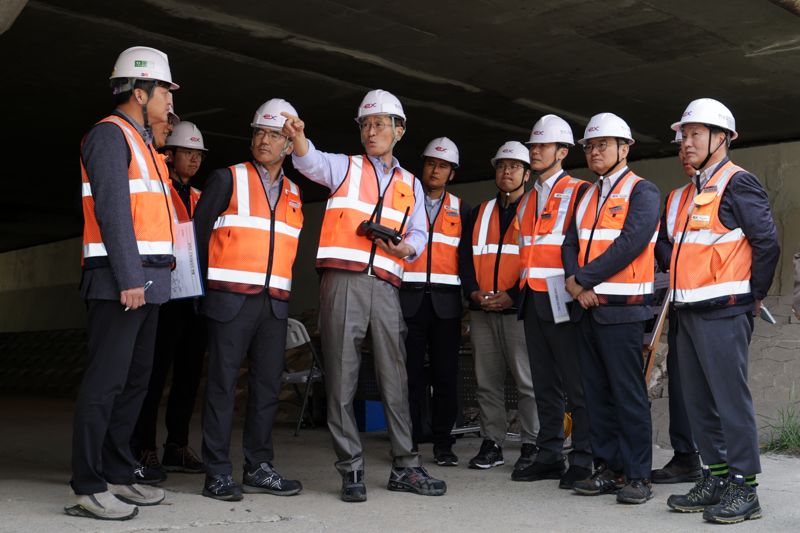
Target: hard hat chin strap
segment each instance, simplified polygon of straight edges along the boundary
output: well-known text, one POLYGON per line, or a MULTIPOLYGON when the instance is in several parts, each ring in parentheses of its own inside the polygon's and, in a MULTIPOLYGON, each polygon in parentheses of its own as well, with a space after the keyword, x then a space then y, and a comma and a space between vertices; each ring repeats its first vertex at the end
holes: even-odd
POLYGON ((601 173, 593 172, 598 176, 602 178, 603 176, 607 176, 617 169, 618 166, 621 162, 619 141, 617 141, 617 157, 615 163, 604 172, 601 173))
POLYGON ((717 146, 712 152, 711 147, 711 142, 712 130, 709 126, 709 137, 708 142, 707 155, 699 166, 691 165, 695 170, 698 177, 702 169, 704 169, 710 159, 714 154, 722 145, 727 143, 727 139, 728 135, 726 131, 724 134, 724 138, 717 146))

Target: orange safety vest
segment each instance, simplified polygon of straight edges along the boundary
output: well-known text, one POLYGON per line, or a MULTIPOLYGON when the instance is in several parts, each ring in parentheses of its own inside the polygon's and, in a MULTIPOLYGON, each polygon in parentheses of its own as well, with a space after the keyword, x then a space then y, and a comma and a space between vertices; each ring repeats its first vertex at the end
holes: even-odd
POLYGON ((190 197, 189 201, 190 212, 187 213, 185 205, 177 190, 175 188, 171 179, 169 181, 169 187, 172 200, 177 216, 179 222, 186 222, 192 219, 202 191, 190 186, 190 197))
POLYGON ((349 156, 349 168, 344 180, 328 199, 321 230, 315 267, 324 269, 329 268, 359 272, 372 270, 376 276, 398 287, 401 285, 405 261, 385 253, 364 236, 358 236, 355 231, 362 221, 370 219, 378 203, 382 198, 382 207, 376 215, 374 221, 398 231, 407 209, 410 216, 415 204, 414 185, 415 176, 402 168, 396 168, 387 187, 381 196, 378 174, 369 158, 365 156, 349 156))
POLYGON ((719 208, 725 190, 732 176, 744 169, 728 161, 717 169, 700 192, 692 199, 688 194, 680 195, 675 226, 672 233, 673 249, 671 261, 671 280, 672 298, 676 305, 690 307, 704 307, 730 305, 752 300, 751 287, 752 249, 742 228, 730 229, 724 226, 719 217, 719 208))
MULTIPOLYGON (((575 214, 580 246, 578 262, 581 267, 603 254, 620 235, 628 213, 630 196, 635 185, 643 180, 629 170, 618 179, 598 213, 598 202, 600 195, 600 185, 596 183, 586 192, 578 205, 575 214)), ((654 249, 658 231, 657 226, 650 242, 636 259, 629 265, 593 288, 601 304, 643 304, 654 291, 654 249)))
POLYGON ((520 259, 521 265, 520 288, 524 288, 526 284, 534 291, 547 292, 546 278, 565 274, 561 254, 561 248, 575 209, 578 190, 586 181, 574 178, 565 173, 558 178, 549 192, 549 196, 540 216, 537 216, 538 194, 535 188, 528 192, 520 204, 517 215, 520 228, 520 259))
POLYGON ((666 215, 666 224, 667 236, 670 242, 674 244, 674 235, 676 232, 677 219, 681 206, 691 199, 696 186, 691 182, 686 185, 673 190, 670 193, 667 200, 666 215))
POLYGON ((506 291, 513 287, 517 282, 520 272, 519 239, 519 221, 515 215, 511 225, 500 239, 500 216, 496 198, 480 204, 473 231, 472 241, 473 261, 478 285, 481 291, 492 292, 506 291))
MULTIPOLYGON (((174 208, 168 190, 168 172, 162 156, 158 154, 152 145, 146 143, 135 127, 121 117, 112 115, 99 121, 113 124, 120 128, 128 145, 131 155, 128 171, 131 213, 138 251, 144 262, 148 256, 173 256, 173 238, 174 208)), ((82 256, 82 265, 86 267, 108 266, 107 252, 95 213, 95 204, 89 179, 83 160, 81 158, 82 198, 84 221, 82 256)))
POLYGON ((445 191, 440 209, 434 221, 429 223, 428 245, 414 262, 406 262, 403 275, 403 285, 416 285, 423 284, 457 286, 461 284, 458 268, 458 247, 460 242, 462 227, 460 212, 460 199, 445 191))
POLYGON ((257 294, 267 287, 270 297, 285 301, 289 299, 292 282, 292 271, 303 221, 302 205, 297 185, 284 176, 281 189, 274 210, 270 206, 260 175, 254 165, 248 162, 229 167, 233 186, 229 205, 215 221, 209 243, 208 262, 208 288, 243 294, 257 294))

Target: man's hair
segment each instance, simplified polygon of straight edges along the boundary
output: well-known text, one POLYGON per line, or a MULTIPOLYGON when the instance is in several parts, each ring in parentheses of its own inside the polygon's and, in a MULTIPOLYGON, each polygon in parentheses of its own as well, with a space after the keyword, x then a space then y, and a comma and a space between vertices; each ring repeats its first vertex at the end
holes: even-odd
POLYGON ((117 93, 117 88, 129 83, 129 78, 120 78, 113 81, 111 85, 114 99, 114 104, 117 106, 127 103, 133 95, 133 89, 137 88, 144 90, 149 93, 156 86, 160 86, 169 89, 170 87, 169 83, 153 80, 147 80, 139 79, 135 80, 132 89, 123 91, 117 93))

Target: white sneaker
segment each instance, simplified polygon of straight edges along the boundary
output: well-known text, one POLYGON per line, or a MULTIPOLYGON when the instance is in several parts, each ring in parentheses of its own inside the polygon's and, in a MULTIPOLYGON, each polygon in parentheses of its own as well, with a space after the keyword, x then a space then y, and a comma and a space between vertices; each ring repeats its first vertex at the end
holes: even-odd
POLYGON ((116 485, 108 483, 108 490, 121 501, 131 505, 144 506, 159 505, 165 498, 165 491, 161 488, 141 484, 123 485, 116 485))
POLYGON ((87 495, 77 495, 70 488, 70 504, 64 508, 67 515, 78 516, 106 520, 127 520, 136 516, 138 512, 138 507, 122 501, 116 497, 109 491, 87 495))

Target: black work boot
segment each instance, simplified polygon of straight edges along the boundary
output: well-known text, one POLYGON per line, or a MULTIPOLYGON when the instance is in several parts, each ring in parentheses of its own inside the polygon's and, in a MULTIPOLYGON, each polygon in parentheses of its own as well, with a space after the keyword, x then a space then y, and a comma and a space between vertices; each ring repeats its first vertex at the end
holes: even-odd
POLYGON ((497 443, 489 439, 484 439, 479 450, 478 454, 469 461, 469 468, 476 469, 486 469, 504 464, 502 449, 497 443))
MULTIPOLYGON (((548 464, 537 461, 533 462, 529 466, 512 471, 511 478, 514 481, 533 481, 553 479, 560 479, 567 469, 564 458, 552 464, 548 464)), ((587 472, 587 476, 591 473, 587 472)))
POLYGON ((719 504, 707 507, 702 515, 705 521, 723 524, 731 524, 753 519, 761 518, 762 514, 755 486, 747 485, 743 476, 739 475, 732 475, 729 481, 728 487, 719 504))
POLYGON ((365 471, 361 470, 345 473, 342 477, 341 500, 347 502, 363 502, 367 500, 366 487, 363 480, 365 471))
POLYGON ((667 505, 672 509, 681 512, 690 513, 703 511, 708 507, 718 504, 728 487, 729 483, 727 478, 712 476, 708 469, 703 469, 701 479, 696 482, 695 486, 691 488, 687 494, 681 495, 670 495, 667 501, 667 505))
POLYGON ((586 495, 597 495, 617 492, 624 487, 626 483, 624 474, 613 472, 607 465, 600 463, 596 468, 594 472, 589 478, 575 482, 572 488, 577 494, 586 495))
POLYGON ((682 453, 676 452, 667 464, 663 468, 652 470, 651 475, 652 482, 658 484, 663 484, 682 483, 696 481, 702 477, 702 469, 699 454, 695 453, 682 453))

